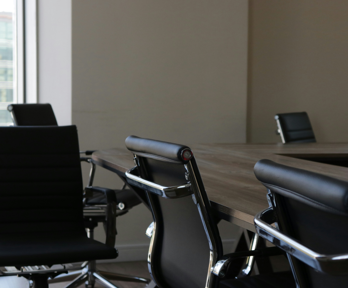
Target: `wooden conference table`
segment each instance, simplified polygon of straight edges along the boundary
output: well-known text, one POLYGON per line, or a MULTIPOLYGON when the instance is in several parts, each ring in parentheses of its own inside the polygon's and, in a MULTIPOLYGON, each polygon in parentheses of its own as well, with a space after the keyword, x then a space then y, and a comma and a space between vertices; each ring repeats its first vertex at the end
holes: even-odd
MULTIPOLYGON (((267 192, 265 187, 255 178, 253 171, 254 164, 261 159, 269 159, 278 163, 323 174, 343 180, 348 180, 348 144, 318 143, 307 143, 303 144, 212 144, 198 145, 191 147, 199 167, 207 193, 215 213, 221 218, 254 232, 253 216, 260 211, 268 207, 266 196, 267 192), (342 164, 347 167, 337 166, 342 164)), ((92 158, 94 163, 116 173, 123 178, 126 171, 134 166, 132 153, 125 149, 110 149, 93 152, 92 158)))

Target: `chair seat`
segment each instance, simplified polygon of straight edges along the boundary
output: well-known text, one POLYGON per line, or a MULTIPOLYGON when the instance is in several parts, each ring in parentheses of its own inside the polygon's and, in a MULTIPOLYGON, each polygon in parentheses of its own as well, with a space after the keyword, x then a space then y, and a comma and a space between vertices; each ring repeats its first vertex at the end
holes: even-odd
POLYGON ((234 279, 224 280, 220 281, 219 288, 281 288, 295 288, 296 286, 293 276, 290 270, 285 272, 280 272, 269 274, 262 274, 254 276, 238 279, 234 279))
MULTIPOLYGON (((132 190, 128 189, 120 190, 115 189, 114 191, 115 191, 117 202, 118 203, 122 202, 126 205, 126 209, 130 209, 135 206, 141 203, 141 201, 132 190)), ((86 202, 87 205, 106 205, 106 197, 101 193, 94 192, 94 193, 93 197, 89 198, 86 202)))
MULTIPOLYGON (((37 235, 25 236, 19 234, 17 238, 0 236, 0 266, 21 266, 42 265, 46 265, 50 266, 54 264, 60 264, 74 262, 80 262, 88 260, 107 259, 111 259, 116 258, 118 253, 116 249, 91 239, 90 239, 83 235, 43 235, 45 234, 37 235)), ((67 232, 66 234, 71 234, 67 232)))

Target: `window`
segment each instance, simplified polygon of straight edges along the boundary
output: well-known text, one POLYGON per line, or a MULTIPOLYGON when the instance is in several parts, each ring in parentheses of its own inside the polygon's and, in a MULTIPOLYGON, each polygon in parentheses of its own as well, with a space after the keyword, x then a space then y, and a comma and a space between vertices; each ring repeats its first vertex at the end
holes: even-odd
POLYGON ((23 95, 19 95, 18 91, 19 77, 19 71, 24 71, 22 66, 19 70, 19 65, 24 65, 17 60, 24 58, 18 53, 24 49, 19 47, 23 42, 23 31, 22 26, 17 24, 24 22, 21 18, 21 22, 17 21, 22 17, 20 11, 22 11, 22 1, 12 0, 7 0, 5 1, 0 1, 0 126, 8 125, 12 124, 11 116, 7 110, 7 106, 12 103, 19 103, 23 102, 23 95))

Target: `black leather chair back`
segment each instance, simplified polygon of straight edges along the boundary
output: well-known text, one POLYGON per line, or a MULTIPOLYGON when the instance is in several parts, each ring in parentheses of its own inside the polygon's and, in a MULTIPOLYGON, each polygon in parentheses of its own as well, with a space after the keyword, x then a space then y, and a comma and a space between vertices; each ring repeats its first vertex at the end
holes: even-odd
MULTIPOLYGON (((348 248, 347 242, 348 236, 348 182, 343 181, 315 173, 278 164, 268 160, 261 160, 256 164, 254 169, 256 177, 270 190, 274 198, 274 207, 279 228, 285 234, 293 238, 303 245, 316 252, 327 255, 340 254, 348 254, 348 248)), ((332 287, 338 288, 343 287, 348 287, 348 276, 339 276, 335 275, 335 270, 331 271, 330 275, 319 272, 293 257, 291 257, 297 275, 302 288, 303 287, 323 288, 332 287)))
MULTIPOLYGON (((174 288, 183 287, 198 288, 205 287, 208 275, 211 281, 207 287, 216 287, 217 282, 210 270, 210 265, 222 255, 222 246, 217 227, 210 210, 210 203, 207 197, 195 160, 191 151, 187 146, 130 136, 126 140, 126 146, 136 157, 138 165, 138 172, 142 178, 163 186, 179 186, 191 182, 191 190, 184 195, 178 196, 169 191, 166 197, 158 195, 158 191, 151 191, 145 188, 152 210, 155 227, 155 231, 151 241, 148 261, 149 270, 158 286, 162 288, 174 288)), ((134 182, 128 179, 130 184, 134 186, 134 182)))
MULTIPOLYGON (((117 257, 117 252, 114 248, 88 238, 85 231, 83 216, 83 191, 78 139, 76 126, 41 126, 39 127, 0 127, 1 140, 0 147, 0 266, 16 266, 14 267, 49 265, 64 263, 80 262, 88 260, 108 259, 117 257)), ((47 287, 47 276, 57 276, 48 270, 40 268, 40 271, 31 271, 35 287, 47 287)), ((86 280, 87 275, 81 280, 86 280)))
POLYGON ((303 143, 316 142, 313 130, 308 116, 306 112, 301 112, 297 113, 289 113, 279 114, 275 115, 275 119, 279 128, 283 143, 303 143))
POLYGON ((58 124, 53 110, 50 104, 10 104, 8 107, 8 111, 10 112, 15 126, 57 126, 58 124))
POLYGON ((0 170, 0 238, 14 238, 12 239, 27 237, 28 241, 48 237, 58 237, 62 234, 77 235, 85 235, 82 211, 82 201, 83 189, 77 132, 76 126, 66 126, 64 127, 0 127, 1 140, 0 145, 0 170))

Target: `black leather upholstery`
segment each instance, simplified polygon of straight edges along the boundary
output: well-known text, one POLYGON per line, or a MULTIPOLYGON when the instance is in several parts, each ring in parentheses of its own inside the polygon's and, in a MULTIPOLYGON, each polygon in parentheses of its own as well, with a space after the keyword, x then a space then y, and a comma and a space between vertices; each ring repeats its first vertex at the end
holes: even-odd
MULTIPOLYGON (((348 182, 343 181, 319 174, 281 165, 268 160, 261 160, 256 164, 254 169, 256 177, 270 190, 274 197, 276 204, 274 208, 280 229, 283 233, 291 237, 314 251, 325 255, 344 254, 348 254, 348 247, 345 242, 348 237, 348 212, 347 208, 348 192, 348 182)), ((300 281, 301 287, 310 287, 317 288, 332 287, 339 288, 348 286, 348 276, 337 276, 321 273, 307 266, 295 258, 292 259, 298 277, 300 281)))
POLYGON ((54 113, 52 108, 50 104, 9 104, 8 107, 8 111, 10 111, 13 119, 14 125, 19 126, 57 126, 58 124, 54 113))
POLYGON ((188 162, 182 155, 183 151, 187 150, 187 149, 191 151, 188 146, 161 141, 159 141, 150 139, 142 138, 135 136, 130 136, 126 138, 125 143, 128 149, 140 156, 142 156, 161 160, 163 158, 164 161, 168 161, 170 160, 175 162, 184 163, 188 162))
POLYGON ((296 113, 287 113, 279 114, 275 115, 275 119, 278 119, 280 124, 280 128, 282 131, 284 137, 285 143, 303 143, 316 142, 313 130, 308 116, 306 112, 300 112, 296 113))
POLYGON ((88 238, 84 228, 82 198, 82 179, 80 163, 77 130, 75 126, 67 126, 65 127, 0 127, 1 142, 0 149, 0 266, 47 265, 99 259, 108 259, 115 258, 117 254, 115 249, 88 238))

